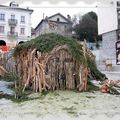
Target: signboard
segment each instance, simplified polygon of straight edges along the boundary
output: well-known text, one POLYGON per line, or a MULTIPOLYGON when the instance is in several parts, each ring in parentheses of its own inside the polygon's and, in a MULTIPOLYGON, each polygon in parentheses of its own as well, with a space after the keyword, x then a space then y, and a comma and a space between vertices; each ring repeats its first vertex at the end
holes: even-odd
POLYGON ((119 65, 120 65, 120 41, 117 41, 116 44, 116 64, 119 65))

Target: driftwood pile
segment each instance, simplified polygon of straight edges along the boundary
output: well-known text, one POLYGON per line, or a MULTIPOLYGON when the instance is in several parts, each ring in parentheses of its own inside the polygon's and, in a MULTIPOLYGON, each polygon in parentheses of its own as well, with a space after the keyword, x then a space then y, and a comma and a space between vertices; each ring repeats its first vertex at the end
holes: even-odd
POLYGON ((101 86, 100 91, 103 93, 108 93, 120 95, 120 80, 107 80, 109 79, 105 80, 103 85, 101 86))
POLYGON ((93 78, 93 77, 99 80, 102 80, 104 76, 97 68, 95 62, 95 58, 91 52, 86 47, 85 41, 83 45, 80 44, 74 39, 62 36, 58 34, 52 33, 48 34, 41 35, 36 38, 17 46, 14 51, 14 55, 15 61, 14 60, 15 66, 15 71, 18 76, 19 77, 22 84, 22 90, 25 91, 25 89, 29 88, 36 92, 41 92, 47 90, 53 90, 60 89, 64 90, 67 89, 72 90, 72 89, 80 91, 85 91, 87 87, 87 80, 89 75, 89 78, 93 78))
POLYGON ((103 85, 108 85, 106 86, 110 87, 114 86, 120 83, 120 80, 107 80, 109 79, 105 80, 103 85))
POLYGON ((22 81, 23 79, 23 86, 24 84, 23 92, 27 87, 31 87, 33 91, 37 92, 41 92, 46 90, 50 90, 63 89, 61 90, 68 89, 76 89, 79 91, 85 91, 86 89, 87 84, 88 70, 86 66, 82 64, 72 56, 68 47, 66 46, 68 45, 63 45, 59 46, 55 46, 52 51, 51 51, 47 53, 42 53, 38 51, 35 49, 30 49, 27 51, 21 50, 15 57, 15 65, 16 75, 17 73, 20 78, 22 81))

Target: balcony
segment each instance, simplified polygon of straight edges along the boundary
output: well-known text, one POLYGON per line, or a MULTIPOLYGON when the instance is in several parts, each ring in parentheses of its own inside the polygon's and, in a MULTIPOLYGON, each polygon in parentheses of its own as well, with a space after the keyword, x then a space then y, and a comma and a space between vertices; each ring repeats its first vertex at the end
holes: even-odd
POLYGON ((7 37, 11 37, 14 38, 18 37, 18 32, 13 32, 9 31, 7 35, 9 36, 7 37))
POLYGON ((9 19, 8 22, 10 26, 16 26, 17 24, 17 20, 15 19, 9 19))

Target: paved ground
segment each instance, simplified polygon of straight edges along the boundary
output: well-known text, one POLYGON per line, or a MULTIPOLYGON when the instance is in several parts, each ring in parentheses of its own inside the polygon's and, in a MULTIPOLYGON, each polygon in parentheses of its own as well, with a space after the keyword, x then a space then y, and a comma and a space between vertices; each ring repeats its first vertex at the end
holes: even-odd
MULTIPOLYGON (((39 97, 39 99, 33 100, 28 101, 20 103, 15 103, 9 100, 2 98, 4 99, 0 99, 0 120, 120 120, 120 96, 115 95, 105 94, 98 92, 89 93, 87 92, 82 93, 78 93, 71 91, 56 91, 54 92, 50 92, 49 94, 42 96, 39 94, 33 94, 29 96, 32 97, 39 97)), ((116 72, 115 74, 115 72, 101 71, 106 74, 106 76, 110 79, 117 79, 117 81, 120 77, 120 74, 116 72)))
POLYGON ((52 92, 44 96, 40 96, 40 94, 34 94, 29 97, 40 97, 40 98, 36 100, 32 100, 25 102, 17 104, 18 103, 13 103, 13 102, 9 100, 3 99, 0 100, 0 120, 120 120, 120 100, 119 98, 120 96, 115 95, 105 94, 99 92, 91 93, 86 92, 82 93, 78 93, 71 91, 54 91, 56 92, 52 92))
MULTIPOLYGON (((102 73, 106 74, 107 78, 111 80, 120 80, 120 65, 116 65, 116 60, 112 60, 112 64, 113 64, 112 68, 109 72, 109 70, 105 71, 106 67, 105 69, 105 64, 102 63, 104 62, 99 61, 100 57, 99 59, 100 55, 99 57, 100 53, 100 51, 98 50, 93 50, 92 52, 96 57, 96 61, 98 68, 102 73)), ((111 59, 110 61, 107 61, 111 63, 111 59)))

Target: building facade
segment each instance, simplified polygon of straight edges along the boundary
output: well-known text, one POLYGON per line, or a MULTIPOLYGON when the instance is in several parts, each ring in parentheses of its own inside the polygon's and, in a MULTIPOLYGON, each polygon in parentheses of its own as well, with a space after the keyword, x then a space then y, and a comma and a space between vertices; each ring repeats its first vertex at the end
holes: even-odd
POLYGON ((33 11, 33 10, 21 8, 20 9, 19 5, 14 2, 11 2, 9 6, 0 5, 0 45, 3 45, 3 43, 7 45, 8 46, 15 46, 20 43, 19 42, 23 41, 27 41, 31 39, 31 15, 33 11))
POLYGON ((103 4, 98 6, 98 31, 99 35, 102 35, 102 46, 100 50, 100 60, 102 61, 104 59, 110 59, 114 61, 113 64, 116 64, 116 42, 120 40, 120 1, 116 0, 112 0, 108 2, 106 3, 108 4, 103 4))
POLYGON ((35 29, 35 35, 36 37, 42 34, 49 33, 56 33, 60 34, 64 36, 71 36, 72 34, 72 24, 70 16, 68 14, 68 18, 64 17, 62 14, 58 13, 49 17, 47 17, 40 22, 35 29))

